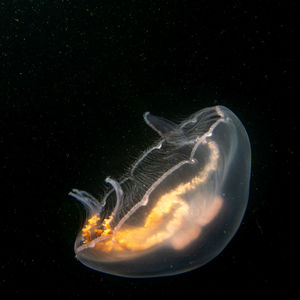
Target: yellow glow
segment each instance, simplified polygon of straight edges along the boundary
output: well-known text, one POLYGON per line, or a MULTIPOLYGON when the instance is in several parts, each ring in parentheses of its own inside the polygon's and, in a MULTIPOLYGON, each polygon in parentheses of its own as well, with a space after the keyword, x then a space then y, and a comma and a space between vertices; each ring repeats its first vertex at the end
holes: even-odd
POLYGON ((103 252, 118 251, 116 252, 129 251, 142 251, 156 246, 169 239, 172 246, 176 249, 182 249, 198 237, 202 230, 201 228, 212 220, 218 213, 222 205, 222 200, 219 196, 207 203, 199 196, 198 202, 193 204, 193 209, 183 197, 188 192, 193 191, 208 180, 210 172, 216 170, 219 153, 216 145, 212 142, 204 142, 202 142, 210 148, 210 155, 209 160, 201 172, 196 176, 186 183, 181 184, 163 195, 159 198, 145 220, 144 225, 139 227, 130 227, 120 228, 113 236, 110 224, 114 217, 111 216, 103 221, 99 228, 98 223, 99 217, 95 215, 90 218, 87 225, 82 229, 82 235, 85 239, 84 243, 90 242, 92 235, 99 236, 112 236, 101 241, 95 245, 96 249, 103 252), (196 216, 192 213, 197 208, 196 216), (190 219, 193 214, 195 219, 190 219))
POLYGON ((89 219, 88 222, 90 225, 96 225, 96 223, 101 219, 96 215, 95 215, 89 219))

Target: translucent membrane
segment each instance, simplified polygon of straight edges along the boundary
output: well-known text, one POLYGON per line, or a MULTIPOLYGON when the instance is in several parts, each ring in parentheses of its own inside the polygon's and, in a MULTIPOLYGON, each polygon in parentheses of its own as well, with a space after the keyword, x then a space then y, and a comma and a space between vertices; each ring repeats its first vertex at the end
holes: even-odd
POLYGON ((151 277, 173 275, 197 268, 207 263, 219 254, 229 242, 239 227, 247 205, 251 164, 251 151, 248 136, 240 120, 228 109, 222 106, 217 106, 204 109, 195 113, 181 123, 177 124, 149 113, 144 114, 145 122, 160 135, 159 141, 140 156, 120 182, 108 177, 105 181, 113 187, 100 202, 86 192, 75 189, 69 194, 85 205, 87 219, 75 242, 76 257, 85 265, 99 271, 126 277, 151 277))

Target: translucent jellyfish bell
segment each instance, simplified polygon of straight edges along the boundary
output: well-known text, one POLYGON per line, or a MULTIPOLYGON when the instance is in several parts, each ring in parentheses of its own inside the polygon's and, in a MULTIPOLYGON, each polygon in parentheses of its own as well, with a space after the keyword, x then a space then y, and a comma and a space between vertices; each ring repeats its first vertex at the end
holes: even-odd
POLYGON ((229 242, 238 229, 246 208, 248 199, 251 164, 251 151, 248 136, 240 120, 228 109, 221 105, 200 110, 179 124, 145 113, 144 118, 146 123, 160 135, 159 141, 140 156, 120 182, 108 177, 106 181, 113 188, 99 201, 86 192, 74 189, 70 194, 81 202, 86 207, 87 219, 75 242, 76 257, 84 264, 93 269, 111 274, 128 277, 152 277, 172 275, 195 269, 207 263, 219 254, 229 242))

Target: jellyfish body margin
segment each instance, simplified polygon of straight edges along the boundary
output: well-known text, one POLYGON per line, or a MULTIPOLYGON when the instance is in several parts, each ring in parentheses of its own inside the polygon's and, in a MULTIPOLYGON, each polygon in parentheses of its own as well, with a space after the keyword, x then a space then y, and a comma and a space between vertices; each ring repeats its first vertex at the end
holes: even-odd
POLYGON ((88 267, 102 272, 125 277, 153 277, 173 275, 192 270, 206 264, 218 255, 226 246, 239 228, 247 206, 251 167, 251 151, 249 139, 246 130, 236 115, 225 106, 215 106, 200 110, 178 124, 163 118, 152 115, 148 112, 144 114, 145 123, 158 133, 159 139, 138 157, 128 172, 118 181, 108 176, 105 181, 111 188, 100 201, 85 191, 74 189, 68 194, 82 203, 86 211, 86 220, 76 239, 74 247, 77 259, 88 267))

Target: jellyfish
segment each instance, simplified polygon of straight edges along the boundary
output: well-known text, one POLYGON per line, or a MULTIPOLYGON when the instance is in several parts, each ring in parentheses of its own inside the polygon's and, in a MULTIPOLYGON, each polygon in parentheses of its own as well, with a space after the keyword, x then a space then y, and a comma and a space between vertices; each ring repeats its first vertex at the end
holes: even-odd
POLYGON ((214 106, 200 110, 178 123, 153 115, 148 112, 144 114, 145 123, 158 133, 158 140, 139 156, 128 171, 117 180, 107 176, 105 181, 112 188, 99 200, 83 190, 74 189, 68 194, 82 203, 86 211, 86 220, 76 239, 74 248, 77 259, 90 268, 106 273, 126 277, 154 277, 178 274, 203 266, 217 256, 226 246, 238 230, 247 207, 251 167, 251 151, 249 139, 246 130, 236 115, 225 106, 214 106))

